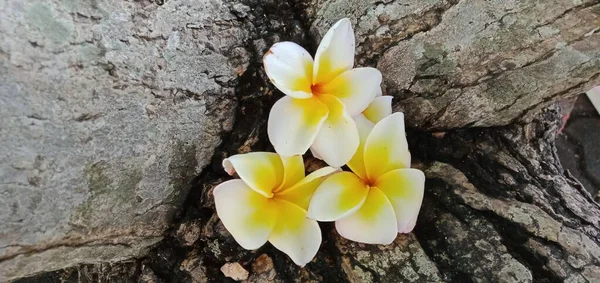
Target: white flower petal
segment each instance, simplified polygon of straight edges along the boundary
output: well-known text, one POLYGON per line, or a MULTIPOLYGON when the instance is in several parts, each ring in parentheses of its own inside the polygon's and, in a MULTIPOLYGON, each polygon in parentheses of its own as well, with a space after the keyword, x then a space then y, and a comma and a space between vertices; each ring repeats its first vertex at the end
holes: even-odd
POLYGON ((224 182, 216 187, 213 192, 217 214, 226 228, 234 238, 243 248, 251 250, 261 247, 268 239, 275 226, 277 215, 277 208, 274 202, 252 190, 241 179, 235 179, 224 182))
POLYGON ((317 50, 315 57, 315 62, 313 68, 313 84, 326 84, 340 74, 345 71, 352 69, 354 63, 355 39, 351 23, 349 19, 345 18, 340 20, 330 28, 328 32, 324 36, 317 50))
POLYGON ((408 168, 407 169, 399 169, 391 171, 381 176, 376 182, 375 186, 381 190, 387 197, 390 201, 394 209, 398 225, 398 233, 408 233, 412 231, 416 223, 423 198, 424 190, 425 176, 421 170, 408 168))
POLYGON ((379 96, 381 97, 376 97, 362 113, 371 122, 376 124, 384 118, 392 114, 392 96, 379 96))
POLYGON ((313 157, 319 160, 323 160, 322 159, 318 154, 317 152, 312 149, 312 148, 311 146, 310 151, 313 157))
POLYGON ((360 114, 356 116, 355 115, 354 119, 357 126, 359 132, 360 142, 359 146, 356 152, 352 158, 347 164, 348 167, 363 180, 367 179, 366 169, 364 163, 364 146, 367 138, 370 132, 375 125, 367 119, 364 115, 360 114))
POLYGON ((334 221, 353 213, 362 206, 368 193, 368 189, 361 179, 351 172, 344 171, 332 174, 323 181, 313 194, 308 211, 308 217, 320 221, 334 221))
POLYGON ((382 74, 375 68, 365 67, 367 68, 358 68, 346 71, 338 76, 330 82, 319 87, 318 93, 332 94, 343 102, 351 116, 354 116, 360 113, 367 108, 381 89, 382 74))
POLYGON ((293 186, 305 177, 305 169, 303 159, 301 155, 296 155, 287 157, 285 156, 280 156, 283 166, 283 180, 280 186, 275 190, 276 192, 281 191, 293 186))
POLYGON ((329 165, 335 167, 340 167, 347 163, 354 155, 358 147, 360 142, 358 130, 354 120, 345 110, 343 104, 333 96, 324 94, 319 96, 319 99, 327 105, 329 110, 329 115, 321 127, 315 139, 311 148, 315 152, 329 165))
POLYGON ((293 186, 277 193, 277 198, 282 199, 299 206, 305 210, 308 210, 310 200, 314 192, 321 183, 325 180, 328 175, 338 171, 338 169, 331 167, 325 167, 317 170, 313 172, 297 183, 293 186))
POLYGON ((397 235, 397 223, 391 203, 379 189, 373 187, 369 189, 369 193, 364 203, 358 211, 335 222, 336 229, 341 236, 347 239, 358 242, 370 244, 389 244, 393 242, 397 235))
POLYGON ((376 124, 369 135, 365 144, 364 159, 367 174, 371 180, 375 180, 380 176, 390 171, 397 169, 410 167, 410 154, 407 142, 404 125, 404 117, 402 113, 398 112, 385 118, 376 124))
POLYGON ((306 218, 306 211, 291 203, 283 200, 275 200, 275 202, 280 216, 274 229, 269 238, 269 242, 276 248, 287 254, 297 265, 304 266, 314 258, 320 246, 322 240, 320 228, 317 222, 306 218))
POLYGON ((301 155, 305 153, 314 141, 320 128, 327 118, 328 114, 327 106, 315 98, 301 99, 296 99, 286 96, 276 102, 270 111, 267 129, 268 136, 277 153, 284 156, 301 155))
POLYGON ((263 60, 265 71, 273 84, 281 91, 287 95, 297 98, 308 98, 312 96, 311 86, 312 84, 312 72, 313 60, 309 53, 303 48, 297 44, 292 42, 280 42, 273 45, 269 51, 264 55, 263 60))
POLYGON ((250 188, 266 197, 271 197, 273 190, 279 187, 283 180, 284 175, 282 162, 280 157, 278 154, 270 152, 253 152, 249 153, 233 155, 223 161, 223 166, 226 172, 236 172, 240 177, 250 188))

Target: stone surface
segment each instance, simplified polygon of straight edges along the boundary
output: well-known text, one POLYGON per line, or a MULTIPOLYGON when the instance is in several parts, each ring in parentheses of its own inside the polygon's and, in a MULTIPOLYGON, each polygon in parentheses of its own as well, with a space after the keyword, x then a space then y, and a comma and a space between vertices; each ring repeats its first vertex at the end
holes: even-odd
POLYGON ((0 178, 0 281, 77 264, 121 260, 142 255, 157 242, 187 194, 192 180, 210 160, 221 140, 220 133, 231 129, 235 111, 234 84, 247 67, 249 58, 243 46, 248 34, 224 1, 193 1, 189 0, 155 1, 34 1, 8 0, 0 5, 0 178))
POLYGON ((394 109, 405 112, 408 125, 419 129, 440 130, 452 128, 506 125, 515 121, 528 121, 541 109, 562 98, 577 95, 600 83, 600 35, 597 28, 600 24, 600 4, 595 0, 568 1, 558 0, 540 2, 532 0, 516 1, 450 0, 406 1, 314 0, 307 7, 307 15, 313 36, 320 38, 331 24, 343 17, 349 17, 355 26, 357 41, 357 64, 377 67, 383 72, 385 93, 395 96, 394 109))

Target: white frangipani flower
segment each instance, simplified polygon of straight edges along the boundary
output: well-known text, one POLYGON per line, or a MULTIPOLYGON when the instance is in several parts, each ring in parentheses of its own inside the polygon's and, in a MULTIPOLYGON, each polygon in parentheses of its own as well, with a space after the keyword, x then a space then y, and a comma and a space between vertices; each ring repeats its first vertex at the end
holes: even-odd
POLYGON ((317 50, 314 61, 309 53, 299 45, 291 42, 280 42, 273 45, 263 58, 265 70, 272 83, 286 95, 275 103, 270 113, 268 123, 268 136, 276 151, 283 156, 303 154, 310 148, 318 156, 331 166, 340 167, 350 160, 359 146, 359 133, 353 117, 363 112, 373 100, 379 91, 382 78, 381 73, 373 68, 353 68, 354 62, 355 41, 353 31, 349 19, 341 19, 325 35, 317 50))
POLYGON ((403 113, 395 113, 384 118, 375 125, 363 116, 358 116, 356 121, 361 134, 361 145, 352 159, 347 165, 353 172, 338 172, 331 175, 319 185, 312 197, 308 211, 308 217, 320 221, 335 221, 336 228, 340 235, 350 240, 371 244, 389 244, 395 239, 398 233, 409 233, 414 228, 421 205, 423 197, 425 177, 422 171, 410 168, 410 155, 405 135, 403 113))
POLYGON ((243 248, 252 250, 260 247, 268 241, 275 247, 288 255, 297 264, 304 267, 316 254, 321 243, 321 232, 317 222, 306 217, 309 202, 314 191, 326 176, 338 170, 331 167, 322 168, 313 172, 305 177, 304 164, 301 156, 283 157, 275 153, 265 152, 254 152, 235 155, 223 161, 223 166, 226 172, 231 175, 237 173, 240 178, 227 181, 218 185, 213 192, 217 214, 226 228, 243 248))

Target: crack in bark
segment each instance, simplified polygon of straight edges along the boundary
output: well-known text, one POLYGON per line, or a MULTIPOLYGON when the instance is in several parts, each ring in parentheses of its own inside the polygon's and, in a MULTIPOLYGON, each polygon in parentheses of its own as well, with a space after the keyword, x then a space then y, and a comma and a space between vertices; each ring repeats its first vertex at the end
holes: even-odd
MULTIPOLYGON (((502 243, 507 247, 508 251, 512 256, 527 267, 532 272, 533 278, 533 282, 550 282, 561 281, 562 277, 555 271, 547 267, 547 263, 548 259, 544 256, 532 250, 526 249, 528 248, 523 245, 532 238, 543 242, 546 246, 550 246, 556 249, 560 249, 556 243, 536 236, 527 231, 522 227, 515 225, 509 221, 492 212, 487 213, 483 212, 483 215, 490 219, 495 228, 496 231, 500 234, 502 243)), ((571 271, 576 273, 576 270, 571 271)))
POLYGON ((525 119, 531 116, 531 112, 537 112, 536 109, 540 109, 549 105, 547 104, 551 102, 557 98, 581 88, 585 85, 592 81, 594 81, 600 78, 600 72, 596 73, 586 80, 577 84, 577 85, 570 87, 565 90, 556 93, 550 96, 545 97, 540 103, 531 106, 521 111, 521 113, 514 118, 511 122, 512 123, 525 119))
POLYGON ((584 9, 598 4, 598 2, 596 1, 589 1, 591 2, 584 3, 567 9, 557 16, 544 23, 534 26, 535 29, 545 26, 550 25, 563 18, 572 12, 577 12, 584 9))

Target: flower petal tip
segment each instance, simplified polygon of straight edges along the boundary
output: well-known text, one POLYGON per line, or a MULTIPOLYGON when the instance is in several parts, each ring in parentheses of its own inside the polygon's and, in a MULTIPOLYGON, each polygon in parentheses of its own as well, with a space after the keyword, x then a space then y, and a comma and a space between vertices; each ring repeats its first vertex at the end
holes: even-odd
POLYGON ((398 233, 403 234, 407 234, 411 233, 414 229, 416 225, 417 220, 417 216, 410 221, 406 223, 403 225, 399 223, 398 229, 398 233))
POLYGON ((228 159, 224 159, 222 162, 222 166, 224 169, 224 170, 228 175, 233 176, 235 173, 236 172, 234 167, 230 160, 228 159))
POLYGON ((303 48, 297 44, 292 42, 277 42, 263 56, 263 65, 266 73, 272 84, 285 94, 296 98, 303 99, 309 98, 313 95, 310 89, 313 60, 309 53, 303 48))
POLYGON ((351 25, 351 22, 349 18, 343 18, 339 20, 338 23, 340 25, 351 25))

